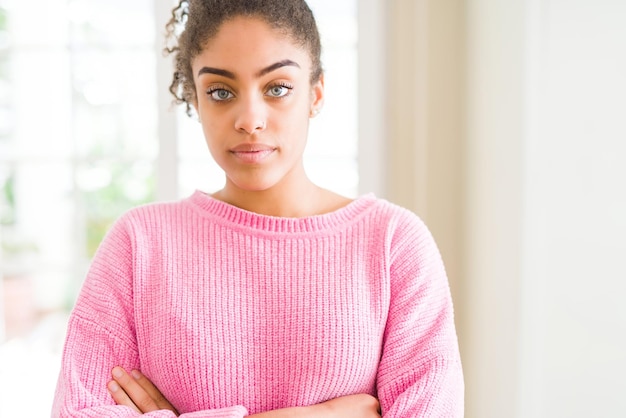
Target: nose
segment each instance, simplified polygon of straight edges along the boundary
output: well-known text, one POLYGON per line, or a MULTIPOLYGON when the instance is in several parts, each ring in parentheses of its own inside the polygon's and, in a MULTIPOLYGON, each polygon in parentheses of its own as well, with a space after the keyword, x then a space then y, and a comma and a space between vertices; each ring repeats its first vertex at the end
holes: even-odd
POLYGON ((266 128, 266 118, 267 118, 265 106, 261 98, 251 97, 245 98, 239 97, 239 106, 236 107, 235 129, 240 132, 250 134, 261 132, 266 128))

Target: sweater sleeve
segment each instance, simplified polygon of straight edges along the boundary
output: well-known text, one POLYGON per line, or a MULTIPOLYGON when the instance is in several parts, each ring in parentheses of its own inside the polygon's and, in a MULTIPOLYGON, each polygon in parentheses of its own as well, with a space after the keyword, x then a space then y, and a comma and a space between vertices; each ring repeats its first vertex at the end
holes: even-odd
MULTIPOLYGON (((77 418, 100 417, 135 417, 141 415, 126 406, 116 405, 105 386, 111 379, 111 368, 119 365, 129 370, 140 367, 136 338, 133 304, 133 240, 122 218, 111 229, 97 251, 69 320, 60 373, 57 384, 52 411, 52 417, 73 417, 77 418)), ((181 413, 182 418, 241 418, 249 414, 244 406, 234 406, 220 409, 181 413)), ((148 417, 170 418, 176 415, 171 411, 162 410, 142 415, 148 417)))
POLYGON ((454 322, 452 302, 447 278, 439 252, 429 231, 417 217, 409 216, 399 223, 391 239, 390 250, 390 308, 383 341, 383 352, 378 372, 377 389, 384 418, 435 417, 455 418, 463 416, 464 392, 463 377, 454 322))

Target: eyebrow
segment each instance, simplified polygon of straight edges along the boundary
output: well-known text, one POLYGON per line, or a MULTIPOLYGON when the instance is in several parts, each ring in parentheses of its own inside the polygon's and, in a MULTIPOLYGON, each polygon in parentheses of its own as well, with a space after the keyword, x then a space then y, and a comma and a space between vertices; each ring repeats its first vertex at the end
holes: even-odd
POLYGON ((293 66, 299 68, 300 68, 299 64, 291 60, 287 59, 280 61, 273 64, 267 67, 262 69, 256 74, 257 78, 267 74, 278 69, 282 67, 289 66, 293 66))
MULTIPOLYGON (((291 66, 301 68, 297 62, 287 59, 286 59, 270 65, 262 69, 256 73, 256 77, 258 78, 278 69, 287 66, 291 66)), ((233 72, 227 70, 211 67, 205 67, 207 66, 201 68, 198 72, 198 76, 205 74, 213 74, 221 76, 235 80, 237 78, 233 72)))

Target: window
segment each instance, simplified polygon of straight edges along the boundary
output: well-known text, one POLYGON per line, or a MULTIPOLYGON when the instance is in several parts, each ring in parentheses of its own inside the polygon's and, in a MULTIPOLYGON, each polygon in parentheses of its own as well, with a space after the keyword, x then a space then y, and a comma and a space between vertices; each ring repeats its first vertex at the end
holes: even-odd
MULTIPOLYGON (((155 11, 165 0, 35 0, 27 2, 0 0, 0 276, 0 416, 48 416, 56 381, 66 319, 94 251, 111 223, 126 209, 157 198, 158 180, 174 173, 179 182, 172 198, 189 195, 193 189, 216 190, 223 182, 222 176, 211 160, 198 123, 180 110, 175 114, 177 155, 172 166, 160 166, 158 120, 166 116, 159 114, 156 67, 162 64, 162 28, 165 22, 155 22, 155 11), (33 391, 42 397, 37 403, 23 398, 33 391)), ((319 184, 350 196, 357 195, 357 52, 356 1, 332 2, 318 0, 309 2, 318 19, 324 45, 323 62, 326 72, 327 100, 321 115, 313 120, 305 162, 312 178, 319 184)))

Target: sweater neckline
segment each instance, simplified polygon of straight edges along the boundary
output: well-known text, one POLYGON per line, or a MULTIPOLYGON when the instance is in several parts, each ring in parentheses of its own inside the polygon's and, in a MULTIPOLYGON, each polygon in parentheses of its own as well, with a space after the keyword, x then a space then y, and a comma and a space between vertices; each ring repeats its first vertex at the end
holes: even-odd
POLYGON ((260 214, 246 210, 216 199, 202 191, 196 189, 188 199, 192 205, 199 209, 204 216, 210 217, 224 224, 229 224, 233 227, 242 229, 255 230, 259 232, 264 231, 270 233, 308 233, 344 227, 356 220, 375 203, 377 197, 372 193, 361 195, 344 206, 334 211, 322 214, 298 218, 280 217, 260 214))

